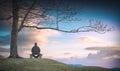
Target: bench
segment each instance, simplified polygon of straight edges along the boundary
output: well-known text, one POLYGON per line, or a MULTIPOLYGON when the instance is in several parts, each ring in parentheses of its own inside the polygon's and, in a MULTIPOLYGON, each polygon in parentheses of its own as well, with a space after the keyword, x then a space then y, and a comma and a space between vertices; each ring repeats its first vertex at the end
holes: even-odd
POLYGON ((42 54, 38 53, 39 54, 32 54, 34 53, 30 54, 30 58, 40 58, 41 60, 42 54))

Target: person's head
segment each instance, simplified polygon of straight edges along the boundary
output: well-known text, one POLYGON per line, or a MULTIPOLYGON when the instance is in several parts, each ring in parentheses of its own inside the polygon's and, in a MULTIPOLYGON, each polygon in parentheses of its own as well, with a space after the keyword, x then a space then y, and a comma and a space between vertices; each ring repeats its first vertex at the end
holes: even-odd
POLYGON ((36 46, 37 46, 37 43, 33 44, 36 46))

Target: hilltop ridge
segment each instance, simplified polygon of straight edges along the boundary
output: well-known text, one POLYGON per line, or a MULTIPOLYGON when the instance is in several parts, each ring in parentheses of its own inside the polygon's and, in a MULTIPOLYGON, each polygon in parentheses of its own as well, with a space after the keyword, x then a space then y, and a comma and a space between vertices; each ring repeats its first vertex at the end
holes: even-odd
POLYGON ((54 60, 48 59, 0 59, 0 71, 111 71, 111 70, 99 67, 82 67, 84 66, 80 67, 76 67, 65 64, 54 60))

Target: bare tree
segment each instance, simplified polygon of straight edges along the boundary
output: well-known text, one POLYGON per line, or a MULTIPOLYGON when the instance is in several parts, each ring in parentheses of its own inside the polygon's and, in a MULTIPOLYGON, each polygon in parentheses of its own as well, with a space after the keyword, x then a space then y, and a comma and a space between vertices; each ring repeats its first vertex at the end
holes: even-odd
MULTIPOLYGON (((101 30, 99 28, 103 27, 103 29, 107 28, 105 26, 107 25, 98 26, 98 28, 92 25, 88 26, 85 26, 73 29, 74 30, 67 30, 61 29, 59 25, 60 25, 60 23, 64 21, 69 19, 77 14, 77 10, 74 10, 76 9, 69 6, 71 5, 67 4, 64 5, 66 5, 65 7, 61 7, 62 5, 60 7, 60 4, 64 4, 63 0, 60 0, 60 2, 55 2, 59 0, 48 1, 53 3, 55 3, 48 6, 45 6, 41 4, 40 5, 41 1, 42 0, 10 0, 12 4, 11 10, 11 14, 10 12, 9 16, 0 18, 0 20, 8 20, 12 19, 12 28, 11 35, 10 52, 10 56, 8 57, 13 58, 19 58, 18 52, 17 49, 17 42, 18 34, 22 29, 26 27, 27 28, 32 28, 41 29, 39 30, 44 29, 50 29, 59 31, 63 32, 72 33, 83 32, 87 32, 80 29, 82 28, 89 27, 91 30, 92 28, 92 30, 97 28, 97 30, 94 31, 100 30, 99 31, 103 31, 105 30, 101 30), (52 17, 50 14, 49 16, 50 12, 50 11, 55 12, 54 16, 56 17, 52 17), (56 6, 51 6, 51 5, 55 5, 56 6)), ((100 25, 102 22, 98 21, 95 23, 100 23, 96 25, 100 25)), ((2 5, 4 1, 3 0, 0 4, 2 3, 2 5)))
MULTIPOLYGON (((20 13, 20 0, 10 0, 12 4, 12 7, 8 7, 7 9, 11 8, 12 10, 11 11, 13 12, 10 12, 11 14, 12 15, 6 18, 0 18, 0 20, 8 20, 12 18, 12 26, 11 37, 10 50, 10 56, 8 57, 13 58, 19 58, 18 52, 17 49, 17 40, 19 31, 23 28, 23 25, 26 19, 26 18, 28 15, 30 11, 35 4, 37 0, 34 0, 32 4, 27 11, 27 12, 23 18, 24 19, 20 22, 20 26, 19 24, 19 20, 20 16, 19 11, 20 13)), ((5 1, 1 2, 2 3, 5 1)))

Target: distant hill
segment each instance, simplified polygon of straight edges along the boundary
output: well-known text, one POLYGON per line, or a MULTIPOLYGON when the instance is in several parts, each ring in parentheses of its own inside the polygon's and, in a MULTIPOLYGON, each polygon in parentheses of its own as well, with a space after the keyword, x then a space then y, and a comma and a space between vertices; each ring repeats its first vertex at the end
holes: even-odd
POLYGON ((69 64, 67 65, 79 67, 84 65, 78 64, 69 64))
POLYGON ((120 71, 120 68, 112 68, 112 71, 120 71))
POLYGON ((0 71, 111 71, 111 70, 99 67, 83 67, 85 66, 80 67, 76 67, 64 64, 50 59, 2 59, 4 58, 0 59, 0 71))

